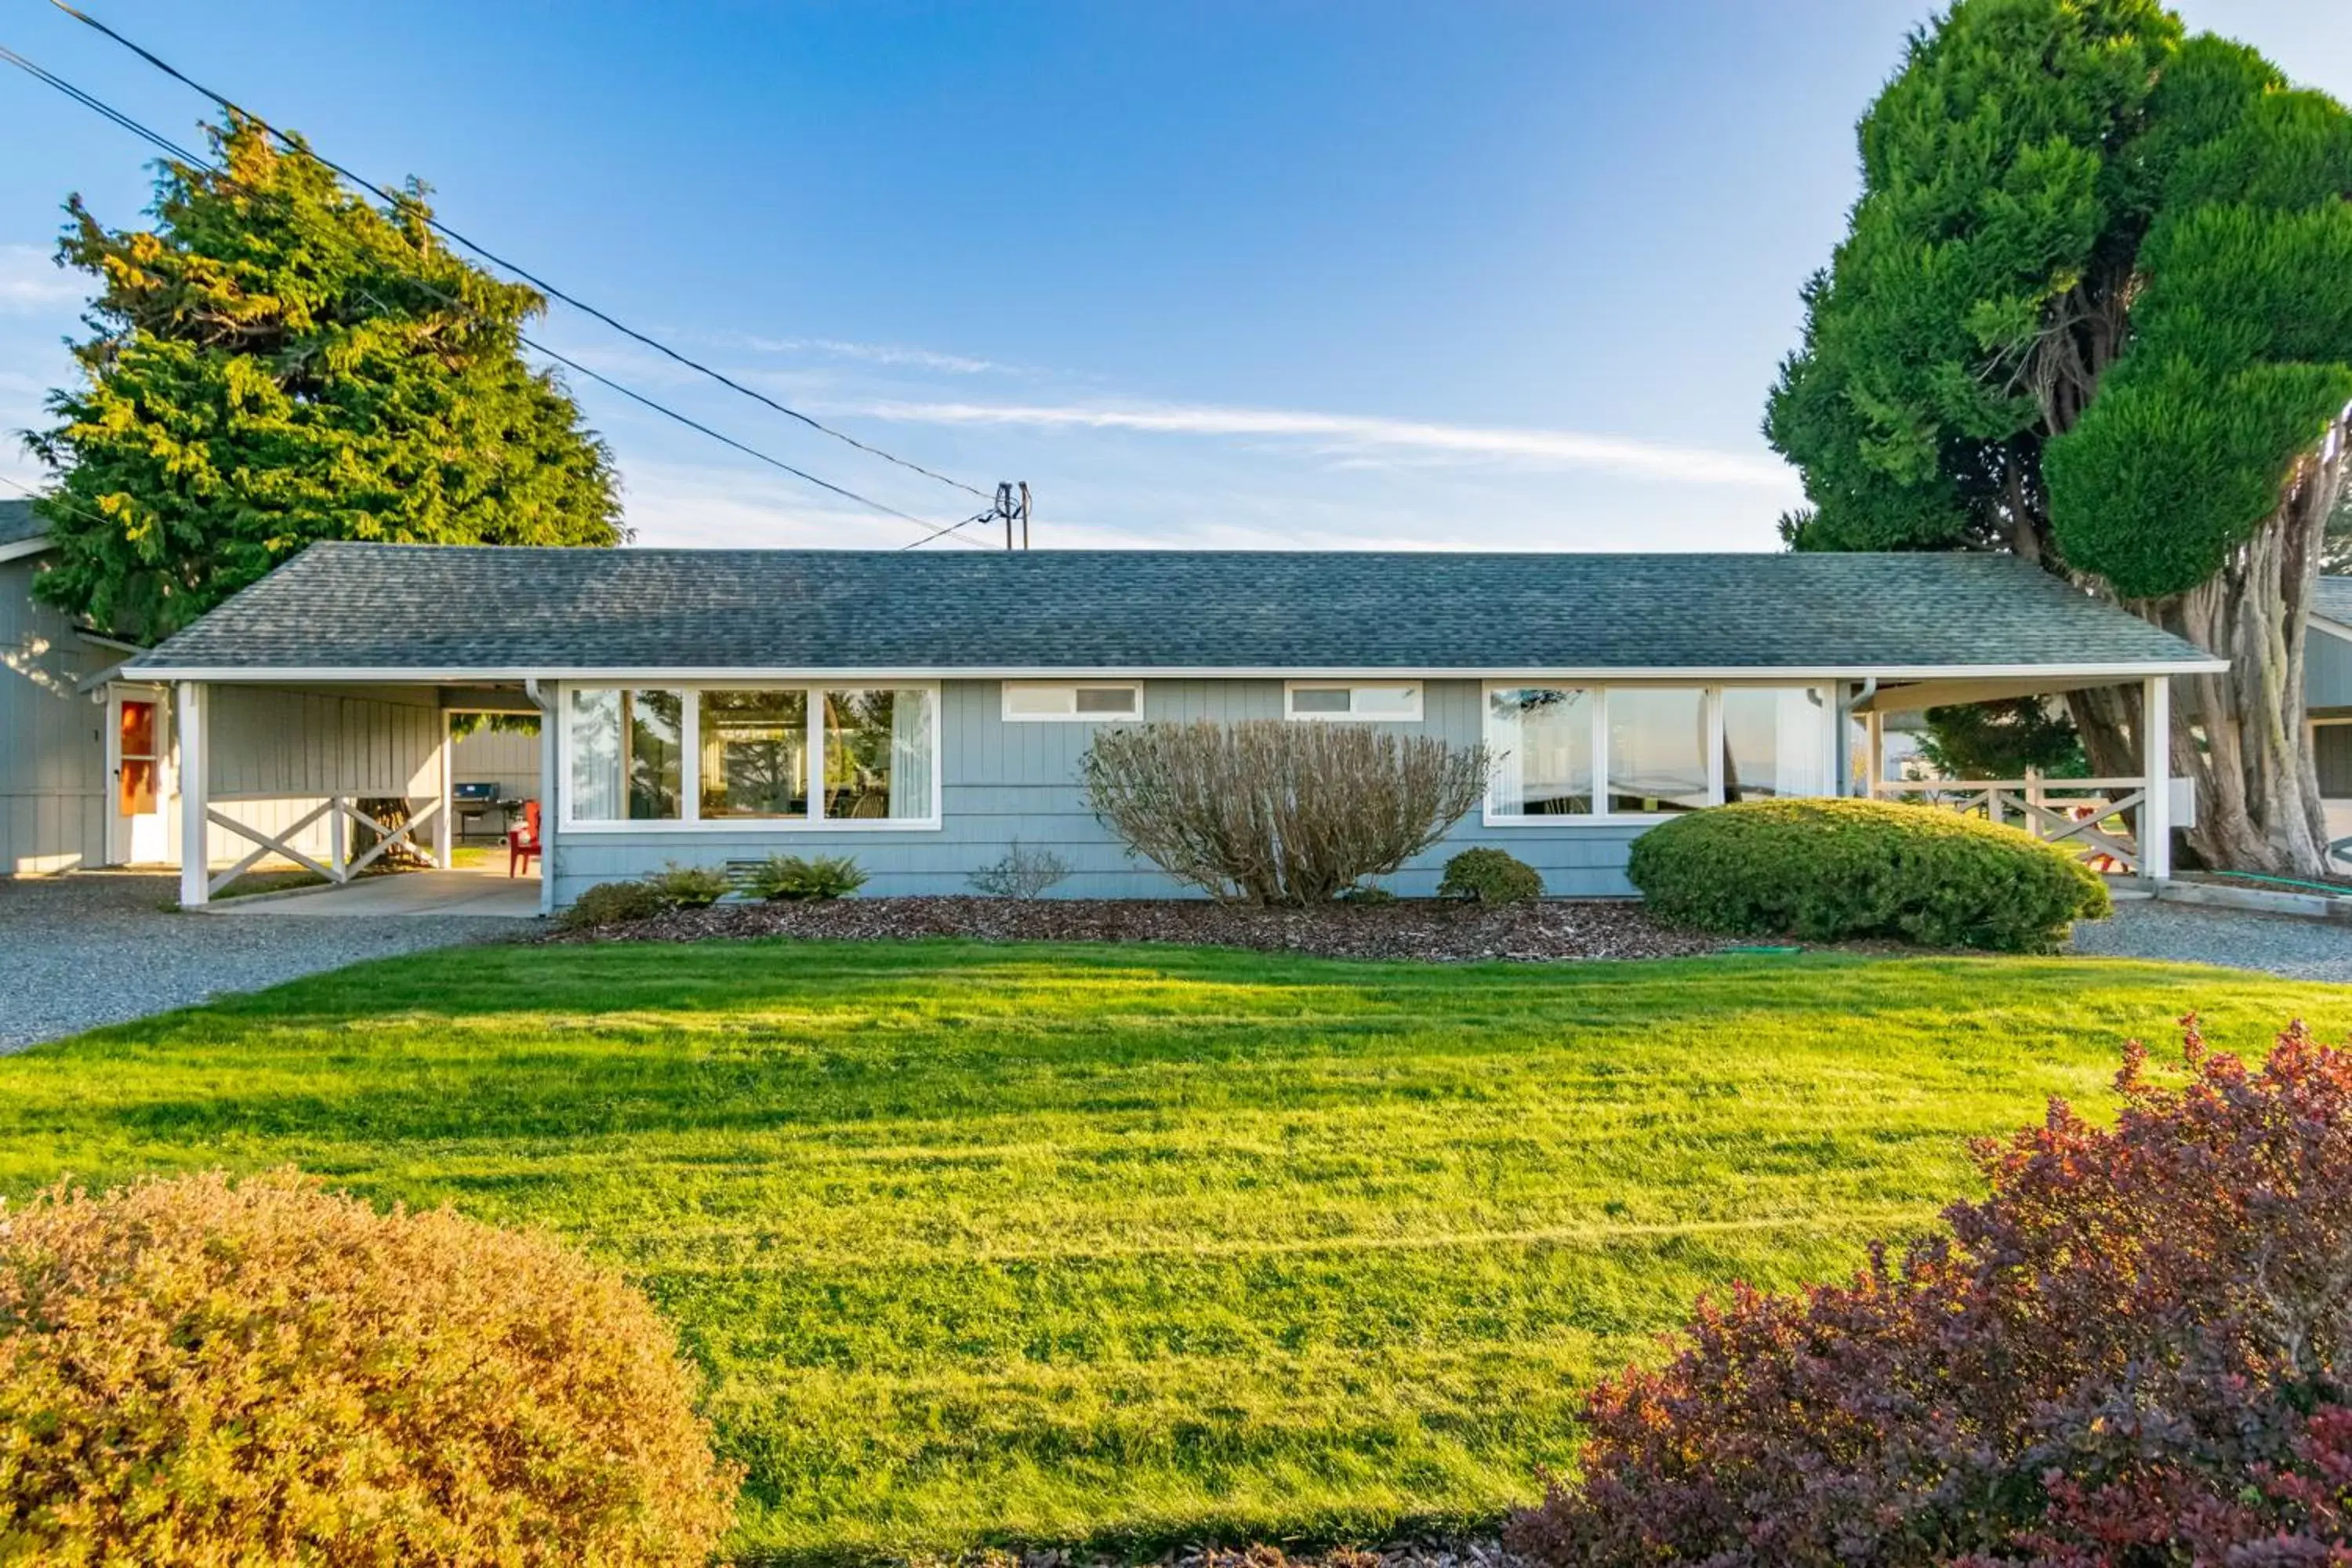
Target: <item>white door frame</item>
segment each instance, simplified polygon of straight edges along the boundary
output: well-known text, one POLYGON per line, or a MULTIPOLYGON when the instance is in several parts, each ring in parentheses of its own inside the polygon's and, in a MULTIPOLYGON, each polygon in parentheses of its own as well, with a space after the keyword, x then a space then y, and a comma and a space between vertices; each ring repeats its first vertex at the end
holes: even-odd
POLYGON ((104 731, 105 765, 106 860, 110 866, 170 860, 170 803, 174 784, 170 727, 170 694, 163 687, 114 681, 108 686, 104 731), (121 767, 121 705, 127 700, 153 705, 155 762, 154 810, 136 820, 119 811, 121 767))

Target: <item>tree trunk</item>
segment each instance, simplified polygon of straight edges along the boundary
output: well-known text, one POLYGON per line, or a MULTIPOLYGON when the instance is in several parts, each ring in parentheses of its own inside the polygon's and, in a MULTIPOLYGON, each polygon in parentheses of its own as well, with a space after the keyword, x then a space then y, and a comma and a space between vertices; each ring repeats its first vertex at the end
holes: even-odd
POLYGON ((2128 607, 2231 663, 2227 672, 2177 678, 2172 753, 2174 772, 2195 780, 2198 819, 2189 843, 2208 864, 2221 868, 2309 878, 2326 871, 2326 833, 2315 771, 2306 741, 2304 690, 2307 617, 2320 564, 2326 523, 2346 481, 2347 426, 2340 420, 2322 447, 2297 465, 2274 511, 2212 578, 2174 599, 2128 607))
POLYGON ((2087 689, 2066 694, 2068 710, 2084 742, 2091 777, 2125 777, 2140 773, 2145 766, 2139 752, 2139 693, 2137 687, 2108 686, 2087 689))

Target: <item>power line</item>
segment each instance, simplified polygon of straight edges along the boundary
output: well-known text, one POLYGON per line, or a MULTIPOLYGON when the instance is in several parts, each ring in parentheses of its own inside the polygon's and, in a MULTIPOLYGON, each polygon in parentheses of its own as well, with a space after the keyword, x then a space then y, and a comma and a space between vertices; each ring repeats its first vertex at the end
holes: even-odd
MULTIPOLYGON (((520 333, 522 343, 643 405, 713 439, 818 488, 928 531, 916 545, 951 535, 975 519, 942 526, 824 479, 720 432, 520 333)), ((189 150, 5 46, 0 46, 0 62, 10 64, 190 167, 206 171, 215 178, 253 196, 261 195, 189 150)), ((487 322, 479 310, 421 277, 412 281, 452 308, 487 322)), ((389 305, 363 289, 362 294, 387 314, 394 313, 389 305)))
POLYGON ((116 526, 113 521, 64 500, 53 491, 39 490, 6 475, 0 475, 0 480, 30 500, 46 502, 75 516, 109 527, 116 526))
MULTIPOLYGON (((994 500, 986 491, 873 446, 765 395, 639 331, 475 241, 427 213, 424 221, 446 238, 638 342, 733 391, 855 448, 985 500, 994 500)), ((395 201, 406 198, 310 147, 222 94, 205 87, 139 44, 62 0, 51 0, 57 6, 230 113, 251 121, 278 141, 304 153, 365 190, 395 201)))

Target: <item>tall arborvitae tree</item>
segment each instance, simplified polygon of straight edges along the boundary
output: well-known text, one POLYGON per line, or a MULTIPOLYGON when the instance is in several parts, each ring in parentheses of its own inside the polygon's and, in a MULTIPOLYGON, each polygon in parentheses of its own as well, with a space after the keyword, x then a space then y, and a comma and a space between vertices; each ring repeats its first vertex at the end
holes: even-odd
MULTIPOLYGON (((2186 38, 2179 20, 2150 0, 1964 0, 1911 40, 1902 68, 1860 122, 1863 192, 1832 265, 1808 286, 1804 345, 1785 364, 1765 422, 1771 443, 1802 469, 1811 507, 1783 524, 1802 549, 2002 549, 2015 552, 2230 659, 2228 674, 2182 682, 2170 753, 2200 788, 2195 848, 2216 865, 2308 875, 2321 868, 2325 840, 2315 777, 2302 740, 2304 626, 2327 519, 2345 484, 2352 366, 2352 115, 2323 94, 2295 89, 2254 51, 2210 35, 2186 38)), ((2138 763, 2137 696, 2108 688, 2071 700, 2095 773, 2132 773, 2138 763)))
POLYGON ((281 148, 256 125, 237 121, 210 134, 221 169, 162 164, 151 229, 109 231, 75 197, 59 258, 99 279, 88 321, 96 335, 73 346, 88 383, 49 397, 59 424, 27 441, 58 472, 54 497, 40 506, 59 551, 38 592, 117 634, 147 640, 170 634, 318 538, 451 543, 614 545, 624 536, 610 457, 559 383, 521 358, 521 325, 545 307, 535 291, 495 279, 448 252, 428 226, 420 187, 380 205, 348 189, 305 151, 281 148))

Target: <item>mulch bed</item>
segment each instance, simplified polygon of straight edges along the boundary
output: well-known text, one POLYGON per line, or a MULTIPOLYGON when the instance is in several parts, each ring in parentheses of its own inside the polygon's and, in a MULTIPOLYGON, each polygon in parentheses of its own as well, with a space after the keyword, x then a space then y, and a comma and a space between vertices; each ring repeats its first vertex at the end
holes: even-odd
POLYGON ((688 942, 766 937, 850 941, 952 937, 993 942, 1148 942, 1218 946, 1328 957, 1464 962, 1484 960, 1543 961, 1675 957, 1712 953, 1732 944, 1723 939, 1664 928, 1633 901, 1550 901, 1497 908, 1423 900, 1374 907, 1339 905, 1300 909, 1234 907, 1203 900, 1015 900, 955 896, 847 900, 797 903, 725 903, 700 910, 675 910, 654 919, 582 931, 551 931, 538 940, 554 942, 637 941, 688 942))
POLYGON ((1367 1548, 1336 1548, 1303 1551, 1262 1544, 1239 1549, 1190 1544, 1150 1557, 1059 1549, 1019 1551, 987 1549, 948 1557, 907 1560, 917 1568, 1533 1568, 1529 1562, 1506 1550, 1497 1537, 1491 1535, 1395 1540, 1367 1548))

